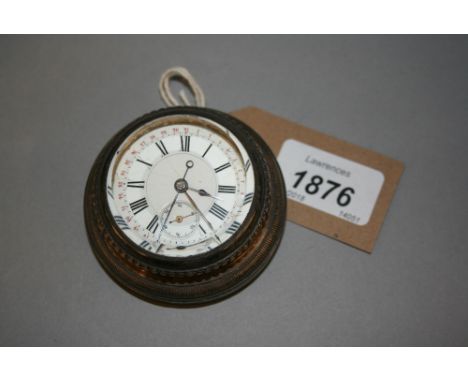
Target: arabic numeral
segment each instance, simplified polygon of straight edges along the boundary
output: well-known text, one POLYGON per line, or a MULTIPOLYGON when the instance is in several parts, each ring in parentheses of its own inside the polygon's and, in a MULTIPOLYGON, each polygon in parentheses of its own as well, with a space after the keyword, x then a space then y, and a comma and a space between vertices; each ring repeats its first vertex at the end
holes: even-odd
POLYGON ((339 215, 343 218, 353 223, 354 223, 358 224, 361 219, 359 216, 343 211, 340 211, 339 215))
MULTIPOLYGON (((324 192, 320 196, 321 199, 325 199, 333 193, 333 191, 337 190, 343 185, 339 183, 331 180, 325 181, 323 177, 318 175, 313 175, 310 179, 310 181, 304 185, 304 190, 307 194, 312 195, 319 193, 320 189, 326 188, 324 192)), ((342 207, 344 207, 350 204, 352 200, 352 195, 355 195, 355 190, 350 187, 344 187, 339 193, 336 199, 337 204, 342 207)), ((293 185, 293 188, 298 188, 306 176, 308 171, 301 171, 294 174, 297 178, 293 185)))
POLYGON ((322 195, 321 199, 325 199, 328 195, 336 189, 340 187, 341 185, 342 184, 333 181, 327 180, 327 184, 329 184, 332 186, 322 195))
POLYGON ((316 175, 311 178, 310 183, 309 183, 305 186, 305 190, 308 194, 312 195, 317 193, 319 190, 320 186, 323 182, 323 178, 320 176, 316 175))
POLYGON ((307 171, 301 171, 303 172, 298 172, 293 175, 299 176, 298 180, 294 183, 293 188, 297 188, 299 184, 300 184, 304 177, 307 173, 307 171))
POLYGON ((337 203, 341 206, 343 207, 349 205, 351 201, 351 195, 355 193, 354 189, 349 187, 346 187, 340 192, 337 199, 337 203))

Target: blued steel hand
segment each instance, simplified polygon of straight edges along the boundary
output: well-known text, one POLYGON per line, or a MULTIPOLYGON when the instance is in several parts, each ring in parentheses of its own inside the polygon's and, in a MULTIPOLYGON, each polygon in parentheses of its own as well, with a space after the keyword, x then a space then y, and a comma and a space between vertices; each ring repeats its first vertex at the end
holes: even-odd
POLYGON ((214 238, 216 239, 219 244, 221 244, 221 240, 219 238, 216 234, 214 229, 212 225, 198 207, 195 202, 190 195, 186 192, 185 194, 190 202, 194 208, 196 210, 206 223, 210 229, 213 233, 214 238))
POLYGON ((160 243, 161 236, 166 227, 167 222, 170 214, 174 206, 179 195, 177 192, 172 202, 166 217, 159 233, 158 236, 157 240, 155 242, 157 245, 155 252, 156 254, 162 244, 160 243))
MULTIPOLYGON (((160 231, 157 240, 154 242, 158 245, 155 251, 157 254, 157 252, 161 246, 160 239, 162 234, 166 227, 170 214, 171 213, 174 206, 179 195, 179 192, 176 192, 176 194, 172 202, 166 217, 160 231)), ((186 169, 183 177, 182 180, 185 180, 188 171, 194 166, 194 162, 190 160, 189 159, 186 163, 186 169)), ((176 182, 178 181, 177 179, 176 182)))
POLYGON ((185 178, 189 169, 193 168, 194 164, 195 163, 191 160, 188 160, 186 163, 186 170, 182 179, 186 179, 185 178))
POLYGON ((220 198, 212 195, 208 193, 208 192, 203 189, 195 189, 191 187, 187 188, 192 191, 196 192, 201 196, 205 196, 218 200, 222 201, 223 199, 220 198))

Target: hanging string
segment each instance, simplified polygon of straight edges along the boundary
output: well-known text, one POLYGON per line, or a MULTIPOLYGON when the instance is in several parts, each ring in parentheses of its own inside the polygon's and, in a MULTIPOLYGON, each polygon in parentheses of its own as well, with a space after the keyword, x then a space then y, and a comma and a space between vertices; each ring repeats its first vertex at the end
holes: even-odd
MULTIPOLYGON (((188 70, 182 67, 173 67, 165 71, 162 75, 159 84, 160 95, 167 106, 180 106, 180 103, 172 93, 170 85, 171 80, 177 80, 188 88, 192 94, 195 100, 195 105, 201 107, 205 107, 205 97, 202 89, 188 70)), ((178 95, 183 105, 187 106, 191 105, 183 89, 181 90, 178 95)))

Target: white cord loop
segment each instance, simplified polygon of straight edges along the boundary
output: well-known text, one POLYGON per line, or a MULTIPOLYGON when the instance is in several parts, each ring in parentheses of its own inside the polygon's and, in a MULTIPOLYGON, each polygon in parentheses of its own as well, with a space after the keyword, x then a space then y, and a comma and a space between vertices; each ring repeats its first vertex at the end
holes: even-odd
MULTIPOLYGON (((205 97, 202 89, 188 70, 182 67, 174 67, 168 69, 162 74, 159 85, 160 95, 167 106, 180 106, 180 103, 172 93, 170 86, 170 80, 177 80, 186 86, 192 94, 195 100, 195 105, 201 107, 205 107, 205 97)), ((178 95, 183 105, 190 106, 190 102, 182 89, 178 95)))

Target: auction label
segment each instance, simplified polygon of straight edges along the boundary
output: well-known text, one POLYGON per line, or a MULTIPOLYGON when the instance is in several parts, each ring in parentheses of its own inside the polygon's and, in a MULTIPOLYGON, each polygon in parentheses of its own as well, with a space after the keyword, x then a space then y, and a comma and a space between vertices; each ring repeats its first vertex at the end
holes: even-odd
POLYGON ((382 172, 293 139, 287 139, 283 144, 278 156, 278 160, 282 170, 286 186, 288 198, 292 200, 335 216, 357 225, 363 226, 368 223, 385 179, 382 172))

